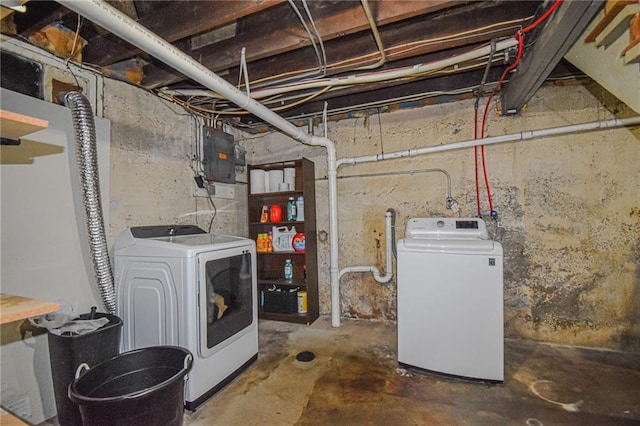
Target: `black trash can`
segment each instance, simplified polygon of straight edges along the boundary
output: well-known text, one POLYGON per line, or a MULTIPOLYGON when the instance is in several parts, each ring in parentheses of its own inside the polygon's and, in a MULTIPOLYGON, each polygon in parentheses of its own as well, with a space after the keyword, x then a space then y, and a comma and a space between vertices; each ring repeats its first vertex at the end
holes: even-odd
POLYGON ((183 424, 184 401, 184 387, 185 377, 192 367, 193 358, 191 352, 185 348, 174 346, 155 346, 125 352, 87 370, 78 371, 78 375, 69 388, 69 398, 79 405, 84 426, 121 426, 126 425, 147 426, 179 426, 183 424))
POLYGON ((77 368, 84 362, 91 367, 115 356, 119 353, 121 335, 122 321, 119 317, 110 314, 93 312, 80 315, 78 319, 86 320, 91 319, 108 318, 109 322, 97 330, 81 335, 58 335, 48 332, 48 341, 51 367, 58 421, 61 426, 82 426, 82 421, 78 405, 68 398, 68 388, 74 379, 77 368))

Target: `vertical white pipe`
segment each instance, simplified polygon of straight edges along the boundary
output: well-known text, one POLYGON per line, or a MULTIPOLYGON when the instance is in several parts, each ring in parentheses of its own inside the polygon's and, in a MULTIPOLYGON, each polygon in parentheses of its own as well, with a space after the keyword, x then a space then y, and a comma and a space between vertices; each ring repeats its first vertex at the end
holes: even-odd
POLYGON ((330 243, 332 316, 332 325, 337 328, 340 324, 340 318, 338 250, 336 153, 335 145, 329 138, 311 136, 306 133, 236 88, 192 58, 102 0, 57 0, 60 4, 92 21, 170 66, 188 77, 223 96, 269 123, 294 139, 305 144, 325 147, 327 151, 329 194, 330 243))
POLYGON ((340 303, 339 272, 339 265, 338 252, 339 248, 338 237, 338 228, 337 189, 337 177, 336 152, 335 148, 327 150, 328 158, 328 194, 330 202, 329 207, 329 222, 330 264, 331 305, 332 327, 340 327, 341 308, 340 303))

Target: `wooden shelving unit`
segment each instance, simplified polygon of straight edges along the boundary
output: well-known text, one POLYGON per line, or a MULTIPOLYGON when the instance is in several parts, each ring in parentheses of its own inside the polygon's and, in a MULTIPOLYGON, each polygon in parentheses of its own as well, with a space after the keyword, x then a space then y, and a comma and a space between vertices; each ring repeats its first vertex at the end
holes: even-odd
POLYGON ((275 226, 295 227, 297 232, 303 232, 305 236, 305 252, 283 252, 257 253, 257 269, 259 317, 266 319, 310 324, 316 320, 319 315, 316 222, 315 211, 315 175, 313 162, 305 158, 289 162, 249 165, 249 188, 251 188, 251 169, 261 169, 267 171, 294 167, 296 173, 294 190, 282 192, 248 193, 248 205, 249 237, 255 239, 259 233, 268 233, 275 226), (307 312, 303 314, 299 313, 283 313, 267 312, 263 309, 261 296, 263 291, 272 286, 276 286, 281 289, 296 288, 307 293, 307 312), (304 198, 304 221, 283 221, 276 223, 260 223, 260 216, 263 206, 280 205, 286 218, 286 208, 289 197, 296 199, 301 194, 304 198), (286 259, 291 259, 293 266, 293 279, 287 281, 283 277, 283 267, 286 259))

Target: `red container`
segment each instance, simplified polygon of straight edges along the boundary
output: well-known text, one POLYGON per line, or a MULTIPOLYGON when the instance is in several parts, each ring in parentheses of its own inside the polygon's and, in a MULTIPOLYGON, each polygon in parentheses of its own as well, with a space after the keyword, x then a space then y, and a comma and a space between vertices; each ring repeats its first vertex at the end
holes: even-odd
POLYGON ((282 220, 282 208, 278 205, 271 205, 269 212, 270 220, 271 222, 276 223, 281 222, 282 220))
POLYGON ((299 252, 305 252, 305 234, 300 232, 295 234, 292 240, 292 245, 294 249, 294 251, 299 252))

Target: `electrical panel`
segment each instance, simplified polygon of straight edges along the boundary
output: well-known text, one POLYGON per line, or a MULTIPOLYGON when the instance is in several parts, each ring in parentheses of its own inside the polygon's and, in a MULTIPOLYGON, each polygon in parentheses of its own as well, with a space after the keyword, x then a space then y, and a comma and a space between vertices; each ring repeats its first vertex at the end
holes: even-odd
POLYGON ((233 136, 215 128, 204 127, 203 152, 203 164, 205 172, 205 180, 222 183, 235 183, 235 146, 233 136))

